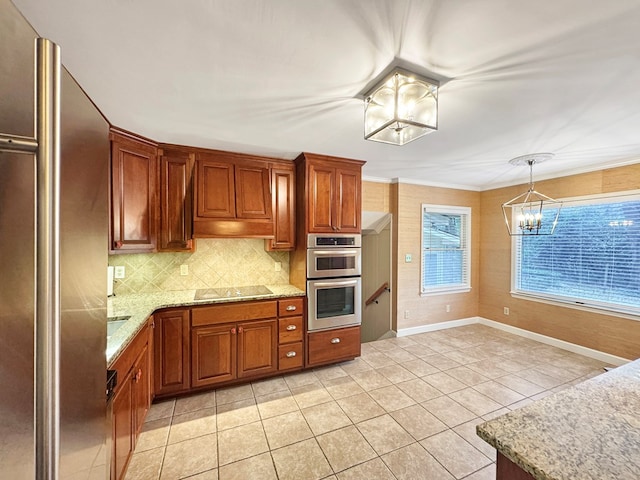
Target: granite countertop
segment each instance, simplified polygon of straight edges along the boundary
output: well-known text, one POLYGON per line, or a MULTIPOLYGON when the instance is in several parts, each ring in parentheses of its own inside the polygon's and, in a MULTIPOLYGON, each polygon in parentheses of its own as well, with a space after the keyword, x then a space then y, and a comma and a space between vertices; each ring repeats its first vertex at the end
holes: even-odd
POLYGON ((164 308, 224 303, 261 299, 273 299, 298 296, 304 296, 305 292, 291 285, 265 285, 273 294, 254 296, 248 296, 233 298, 194 300, 196 290, 167 291, 158 293, 121 295, 107 298, 107 317, 130 317, 112 336, 108 338, 106 356, 109 367, 117 356, 135 336, 145 322, 154 311, 164 308))
POLYGON ((477 426, 477 434, 494 447, 503 455, 538 480, 640 480, 640 363, 639 359, 502 416, 477 426))

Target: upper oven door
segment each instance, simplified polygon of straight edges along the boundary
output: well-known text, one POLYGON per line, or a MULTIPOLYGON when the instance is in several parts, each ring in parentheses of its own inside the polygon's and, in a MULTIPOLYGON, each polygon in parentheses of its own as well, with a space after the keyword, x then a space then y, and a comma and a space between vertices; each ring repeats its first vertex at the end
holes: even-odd
POLYGON ((336 277, 361 276, 361 248, 348 248, 346 249, 329 249, 325 250, 319 249, 307 249, 307 278, 331 278, 336 277))

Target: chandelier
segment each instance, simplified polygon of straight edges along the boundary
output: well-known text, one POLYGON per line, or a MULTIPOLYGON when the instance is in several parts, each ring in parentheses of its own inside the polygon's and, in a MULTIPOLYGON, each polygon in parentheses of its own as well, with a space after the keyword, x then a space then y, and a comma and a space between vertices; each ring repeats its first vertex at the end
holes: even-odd
POLYGON ((403 145, 437 129, 438 82, 420 76, 403 69, 396 68, 379 83, 374 86, 365 96, 365 130, 364 139, 398 145, 403 145))
POLYGON ((554 233, 562 206, 562 202, 551 198, 535 190, 533 180, 533 165, 553 158, 553 153, 537 153, 516 157, 508 162, 512 165, 519 166, 528 165, 530 170, 529 189, 501 206, 509 235, 514 236, 541 235, 550 235, 554 233), (545 209, 547 214, 542 214, 545 209))

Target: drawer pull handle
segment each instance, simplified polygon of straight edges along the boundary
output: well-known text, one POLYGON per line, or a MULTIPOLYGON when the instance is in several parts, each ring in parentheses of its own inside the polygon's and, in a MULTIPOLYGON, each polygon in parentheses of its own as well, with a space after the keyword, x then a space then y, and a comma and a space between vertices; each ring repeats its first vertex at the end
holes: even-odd
POLYGON ((292 358, 296 356, 297 355, 295 351, 290 351, 286 353, 286 357, 288 358, 292 358))
POLYGON ((333 344, 339 344, 341 341, 342 340, 338 337, 334 338, 332 338, 330 342, 333 344))
POLYGON ((293 331, 297 329, 296 325, 288 325, 286 328, 287 331, 293 331))
POLYGON ((286 311, 294 311, 298 308, 294 305, 289 305, 286 307, 286 311))

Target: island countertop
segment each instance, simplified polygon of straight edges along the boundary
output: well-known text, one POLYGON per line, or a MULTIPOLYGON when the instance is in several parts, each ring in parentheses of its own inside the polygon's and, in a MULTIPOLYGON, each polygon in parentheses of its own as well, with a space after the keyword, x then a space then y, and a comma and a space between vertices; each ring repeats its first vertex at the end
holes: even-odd
POLYGON ((636 360, 519 409, 477 426, 477 434, 505 457, 537 480, 640 480, 640 360, 636 360))
POLYGON ((179 307, 187 307, 191 306, 254 300, 265 300, 298 296, 304 296, 305 292, 291 285, 265 285, 272 293, 268 295, 250 296, 217 299, 195 300, 196 290, 167 291, 158 293, 120 295, 107 298, 107 317, 128 318, 127 322, 108 338, 106 355, 107 359, 107 365, 111 365, 118 355, 129 343, 154 311, 164 308, 179 307))

